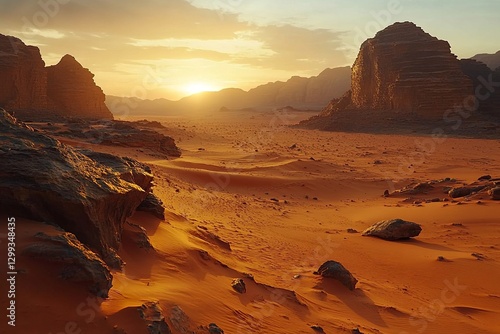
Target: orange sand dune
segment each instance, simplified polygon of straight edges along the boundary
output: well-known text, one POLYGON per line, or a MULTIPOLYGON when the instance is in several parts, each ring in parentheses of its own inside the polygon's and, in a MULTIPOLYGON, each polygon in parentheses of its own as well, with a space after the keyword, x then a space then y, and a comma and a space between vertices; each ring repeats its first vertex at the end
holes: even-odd
MULTIPOLYGON (((115 272, 110 298, 101 302, 94 320, 88 323, 74 311, 88 296, 82 286, 57 279, 55 268, 19 256, 20 268, 26 268, 26 273, 19 276, 19 333, 58 333, 63 330, 65 321, 73 321, 86 333, 147 333, 136 309, 146 301, 159 301, 173 333, 206 333, 201 327, 214 322, 227 333, 314 333, 311 325, 319 325, 328 333, 349 333, 356 328, 365 333, 500 333, 500 226, 497 221, 500 203, 489 200, 427 203, 416 205, 401 198, 383 197, 384 190, 399 187, 413 182, 452 177, 469 183, 485 173, 499 178, 500 146, 497 140, 459 139, 449 138, 426 152, 418 145, 428 137, 333 133, 292 129, 282 126, 311 116, 298 113, 277 120, 277 115, 223 113, 200 119, 169 119, 165 133, 172 134, 183 150, 183 157, 173 160, 159 160, 136 150, 88 145, 95 149, 135 157, 151 165, 156 178, 155 192, 164 202, 168 211, 166 221, 160 221, 145 213, 137 213, 129 220, 146 228, 155 251, 140 249, 125 233, 120 254, 127 263, 123 272, 115 272), (360 232, 375 222, 392 218, 402 218, 421 224, 424 231, 414 240, 391 242, 347 232, 349 228, 360 232), (312 273, 326 260, 338 260, 360 281, 354 292, 337 283, 319 278, 312 273), (241 276, 247 284, 247 294, 240 295, 231 289, 231 280, 241 276), (419 161, 413 152, 425 152, 419 161), (187 317, 179 317, 179 306, 187 317), (482 254, 481 261, 471 253, 482 254)), ((36 232, 51 227, 23 220, 19 225, 20 250, 36 232)))

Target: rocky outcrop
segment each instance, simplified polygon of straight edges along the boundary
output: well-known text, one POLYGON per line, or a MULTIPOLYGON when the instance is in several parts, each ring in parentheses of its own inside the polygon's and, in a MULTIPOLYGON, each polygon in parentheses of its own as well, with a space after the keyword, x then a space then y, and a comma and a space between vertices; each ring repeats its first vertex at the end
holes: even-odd
POLYGON ((145 200, 143 201, 137 209, 137 211, 141 211, 150 213, 154 216, 158 218, 158 219, 165 220, 165 208, 163 203, 160 198, 159 198, 155 195, 153 193, 149 193, 145 200))
POLYGON ((68 55, 64 56, 59 64, 46 68, 39 49, 33 46, 28 46, 16 37, 0 35, 0 75, 2 79, 0 83, 0 106, 14 113, 22 119, 36 119, 66 116, 71 117, 105 119, 113 119, 112 114, 104 103, 105 97, 103 92, 94 82, 93 75, 89 70, 85 69, 72 57, 68 55))
POLYGON ((65 55, 57 65, 47 67, 47 84, 47 96, 55 103, 55 113, 69 117, 77 117, 101 119, 112 119, 113 117, 105 103, 105 95, 101 88, 96 85, 93 79, 95 75, 85 68, 73 57, 69 55, 65 55))
POLYGON ((165 320, 165 317, 162 309, 158 302, 145 302, 138 310, 141 318, 146 322, 147 328, 149 334, 171 334, 171 331, 165 320))
POLYGON ((479 104, 478 109, 481 113, 488 113, 492 115, 500 115, 500 87, 497 86, 500 81, 500 71, 493 71, 485 63, 472 59, 462 59, 460 62, 461 68, 464 74, 469 77, 473 84, 474 90, 479 104))
POLYGON ((10 111, 32 110, 45 111, 49 110, 49 105, 47 97, 47 73, 39 49, 33 46, 26 46, 20 39, 10 36, 0 35, 0 106, 10 111))
POLYGON ((320 275, 325 278, 331 278, 337 280, 349 289, 354 290, 356 285, 358 281, 341 263, 334 261, 330 260, 322 264, 316 272, 313 273, 316 275, 320 275))
POLYGON ((357 108, 364 108, 374 110, 397 110, 406 114, 422 118, 442 118, 443 112, 458 105, 462 105, 464 100, 472 93, 472 85, 469 79, 462 73, 459 62, 451 52, 449 43, 436 38, 428 34, 411 22, 404 22, 392 25, 377 33, 375 37, 364 42, 352 69, 352 107, 357 108))
POLYGON ((100 297, 106 298, 112 285, 112 276, 107 266, 96 254, 83 244, 71 233, 63 232, 51 235, 41 232, 35 235, 37 241, 29 245, 23 250, 23 254, 32 257, 45 261, 63 264, 60 274, 61 278, 77 282, 88 283, 90 291, 100 297))
POLYGON ((4 111, 0 109, 0 210, 11 214, 56 224, 75 235, 79 240, 101 255, 107 264, 113 267, 119 266, 120 262, 115 252, 119 245, 124 222, 146 197, 152 176, 141 164, 128 160, 116 158, 114 169, 100 163, 52 138, 36 132, 28 126, 17 123, 15 119, 4 111), (119 170, 116 165, 118 161, 124 161, 119 170))
POLYGON ((371 226, 363 232, 362 236, 372 236, 387 240, 393 241, 402 239, 406 239, 418 236, 423 228, 418 224, 400 219, 393 219, 389 220, 381 221, 371 226))
POLYGON ((318 117, 302 122, 300 126, 332 130, 343 129, 352 131, 367 129, 373 124, 376 129, 389 125, 403 127, 407 122, 424 123, 430 121, 441 121, 445 112, 461 106, 474 94, 473 84, 470 78, 463 73, 461 66, 455 55, 451 53, 449 43, 433 37, 411 22, 401 22, 392 25, 377 33, 374 38, 368 39, 362 44, 356 60, 352 68, 351 90, 342 97, 331 101, 318 117))

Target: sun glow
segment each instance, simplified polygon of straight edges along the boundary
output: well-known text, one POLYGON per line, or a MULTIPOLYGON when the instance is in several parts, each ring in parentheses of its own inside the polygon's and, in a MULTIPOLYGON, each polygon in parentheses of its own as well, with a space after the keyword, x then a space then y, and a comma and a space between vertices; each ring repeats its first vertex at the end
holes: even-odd
POLYGON ((216 91, 217 89, 215 86, 207 83, 201 82, 193 82, 184 86, 183 90, 189 95, 190 95, 206 91, 216 91))

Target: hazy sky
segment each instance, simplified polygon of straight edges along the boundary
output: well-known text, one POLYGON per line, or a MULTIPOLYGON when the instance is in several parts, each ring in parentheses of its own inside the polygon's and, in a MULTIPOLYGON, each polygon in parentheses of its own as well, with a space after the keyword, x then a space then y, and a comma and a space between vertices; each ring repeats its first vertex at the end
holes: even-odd
POLYGON ((453 52, 460 58, 470 57, 477 53, 493 53, 500 50, 498 33, 500 29, 500 0, 286 0, 22 0, 0 0, 0 33, 17 36, 29 44, 40 46, 44 61, 49 65, 57 63, 64 54, 72 54, 96 75, 95 80, 107 94, 153 98, 162 97, 176 99, 201 89, 220 89, 226 87, 238 87, 247 89, 266 82, 286 79, 293 75, 312 76, 329 67, 352 65, 362 41, 396 21, 412 21, 432 35, 450 42, 453 52))

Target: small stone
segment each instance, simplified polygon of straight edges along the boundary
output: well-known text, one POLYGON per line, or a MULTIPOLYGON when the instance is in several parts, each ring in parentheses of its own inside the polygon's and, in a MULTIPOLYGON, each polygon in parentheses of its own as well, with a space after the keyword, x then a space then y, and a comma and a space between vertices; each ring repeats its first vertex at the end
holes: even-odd
POLYGON ((347 231, 347 233, 354 233, 352 234, 356 233, 360 233, 356 230, 351 228, 348 228, 347 231))
POLYGON ((243 280, 244 279, 238 278, 235 279, 234 278, 231 284, 232 288, 237 292, 241 294, 246 293, 246 286, 243 280))
POLYGON ((341 263, 334 261, 330 260, 321 265, 318 271, 314 272, 315 275, 320 275, 325 278, 332 278, 337 280, 341 282, 345 286, 351 290, 354 290, 356 285, 358 281, 341 263))
POLYGON ((224 331, 214 323, 210 323, 208 327, 209 333, 212 334, 224 334, 224 331))
POLYGON ((487 180, 491 180, 492 176, 491 178, 491 175, 484 175, 478 178, 479 181, 487 180))
POLYGON ((319 333, 325 333, 322 327, 318 325, 312 325, 311 328, 315 331, 319 333))

